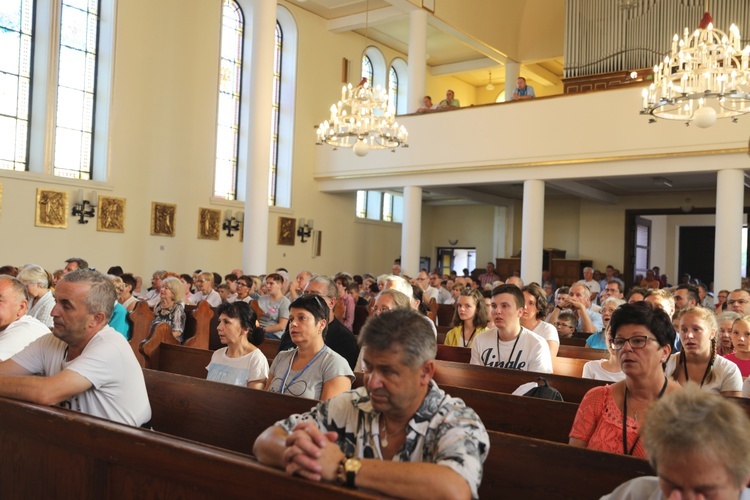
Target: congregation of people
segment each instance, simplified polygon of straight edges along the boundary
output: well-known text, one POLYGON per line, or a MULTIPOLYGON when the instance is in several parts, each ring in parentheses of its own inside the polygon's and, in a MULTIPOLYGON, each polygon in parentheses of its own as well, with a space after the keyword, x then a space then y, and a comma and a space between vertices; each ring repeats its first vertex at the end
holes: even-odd
POLYGON ((649 459, 659 479, 638 478, 618 488, 609 498, 672 498, 669 494, 723 493, 711 498, 746 498, 750 472, 748 418, 729 397, 750 397, 750 289, 718 291, 686 274, 673 287, 658 268, 649 269, 629 290, 613 265, 602 272, 586 267, 576 283, 558 283, 544 270, 541 282, 524 283, 520 276, 499 276, 492 261, 483 269, 444 272, 422 269, 413 277, 403 275, 398 258, 387 275, 320 275, 305 269, 293 276, 283 267, 260 277, 235 269, 226 274, 200 270, 185 274, 157 269, 148 288, 141 278, 116 266, 101 274, 80 258, 69 258, 62 270, 51 272, 35 264, 0 267, 0 396, 71 409, 132 426, 150 427, 151 410, 142 371, 128 342, 132 333, 128 316, 144 301, 154 313, 151 329, 164 322, 178 344, 185 343, 190 308, 207 302, 219 320, 215 330, 223 347, 213 352, 205 371, 207 380, 313 400, 308 413, 292 415, 270 426, 255 442, 252 453, 261 462, 314 481, 337 482, 406 498, 425 491, 439 491, 448 498, 477 498, 490 438, 479 416, 461 400, 443 392, 433 379, 439 342, 470 351, 470 365, 554 375, 556 358, 567 339, 578 339, 602 358, 585 363, 581 377, 608 382, 589 391, 581 400, 569 437, 569 445, 649 459), (265 341, 279 342, 278 352, 270 363, 259 347, 265 341), (434 312, 440 306, 453 308, 452 321, 442 325, 434 312), (354 328, 356 309, 366 310, 367 322, 354 328), (711 468, 713 475, 703 474, 696 464, 711 468), (353 385, 360 372, 364 384, 353 385))

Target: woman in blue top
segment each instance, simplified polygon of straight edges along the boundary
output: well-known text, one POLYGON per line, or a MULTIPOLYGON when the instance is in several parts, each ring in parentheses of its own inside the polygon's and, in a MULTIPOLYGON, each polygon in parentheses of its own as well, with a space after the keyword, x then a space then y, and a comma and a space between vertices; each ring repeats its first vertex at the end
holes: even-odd
POLYGON ((589 336, 586 341, 586 345, 591 348, 607 350, 608 348, 608 341, 606 333, 607 328, 614 312, 618 307, 625 303, 624 300, 613 297, 609 297, 602 302, 601 309, 602 322, 604 326, 601 332, 595 333, 589 336))

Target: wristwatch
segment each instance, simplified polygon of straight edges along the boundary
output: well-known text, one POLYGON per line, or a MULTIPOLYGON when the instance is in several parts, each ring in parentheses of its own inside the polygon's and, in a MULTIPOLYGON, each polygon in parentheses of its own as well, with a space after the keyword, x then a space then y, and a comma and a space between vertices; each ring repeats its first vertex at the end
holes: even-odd
POLYGON ((356 476, 362 466, 362 462, 356 458, 349 458, 343 457, 338 468, 338 476, 337 478, 339 483, 348 487, 353 488, 355 487, 355 482, 356 476))

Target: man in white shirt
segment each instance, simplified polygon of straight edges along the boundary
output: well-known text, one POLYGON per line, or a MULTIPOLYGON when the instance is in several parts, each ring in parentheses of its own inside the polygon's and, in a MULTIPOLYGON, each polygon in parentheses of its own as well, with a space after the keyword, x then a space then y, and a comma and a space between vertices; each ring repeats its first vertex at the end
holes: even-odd
POLYGON ((34 340, 50 332, 49 328, 43 323, 35 318, 27 315, 28 305, 28 297, 25 285, 16 278, 6 275, 0 275, 0 360, 6 360, 21 350, 34 340))
POLYGON ((493 290, 491 314, 495 328, 480 333, 476 336, 472 346, 471 363, 477 365, 546 373, 553 373, 552 359, 548 344, 542 337, 521 326, 520 319, 524 312, 525 300, 523 293, 516 285, 503 284, 493 290))
POLYGON ((417 283, 419 287, 423 292, 423 302, 427 307, 431 299, 438 300, 438 290, 430 285, 430 279, 428 273, 424 269, 419 272, 417 279, 417 283))
POLYGON ((592 267, 585 267, 583 273, 584 279, 577 282, 574 284, 582 284, 586 286, 589 290, 590 294, 590 301, 595 301, 601 289, 598 281, 594 280, 593 275, 594 272, 592 267))
POLYGON ((57 405, 137 427, 150 421, 151 411, 142 370, 130 346, 124 337, 108 326, 116 299, 116 292, 113 283, 100 273, 92 270, 77 270, 65 275, 58 283, 55 292, 56 304, 51 314, 54 319, 53 333, 42 336, 10 359, 0 363, 0 396, 8 397, 45 405, 57 405))
POLYGON ((221 296, 219 294, 214 288, 214 277, 212 272, 204 272, 199 275, 197 280, 194 283, 198 291, 190 299, 191 303, 196 305, 205 300, 213 307, 218 307, 222 302, 221 296))
POLYGON ((145 295, 142 300, 147 301, 148 305, 153 309, 160 300, 161 283, 166 275, 166 271, 160 270, 153 273, 152 278, 152 289, 148 291, 145 295))

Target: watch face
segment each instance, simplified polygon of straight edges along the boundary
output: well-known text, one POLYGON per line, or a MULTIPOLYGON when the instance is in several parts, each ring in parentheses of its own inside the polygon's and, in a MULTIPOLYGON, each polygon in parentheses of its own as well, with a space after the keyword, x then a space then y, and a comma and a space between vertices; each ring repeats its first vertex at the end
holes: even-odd
POLYGON ((345 468, 346 472, 357 472, 361 469, 362 464, 360 460, 355 458, 351 458, 345 461, 345 468))

